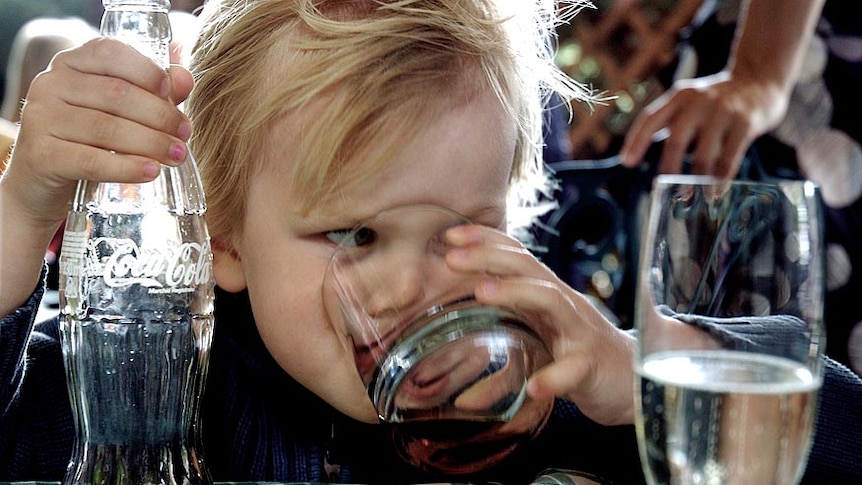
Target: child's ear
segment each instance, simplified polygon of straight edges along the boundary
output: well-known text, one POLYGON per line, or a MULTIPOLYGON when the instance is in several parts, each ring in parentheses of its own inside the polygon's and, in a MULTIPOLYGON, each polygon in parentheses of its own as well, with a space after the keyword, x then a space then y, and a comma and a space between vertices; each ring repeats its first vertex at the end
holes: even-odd
POLYGON ((223 290, 234 293, 245 290, 247 286, 241 258, 237 252, 229 242, 213 239, 212 242, 214 276, 217 284, 223 290))

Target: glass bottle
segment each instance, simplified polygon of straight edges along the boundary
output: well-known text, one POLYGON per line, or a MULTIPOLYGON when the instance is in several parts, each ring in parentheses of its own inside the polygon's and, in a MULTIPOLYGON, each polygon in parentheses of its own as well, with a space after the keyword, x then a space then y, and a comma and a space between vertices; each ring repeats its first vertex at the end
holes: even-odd
MULTIPOLYGON (((178 167, 164 166, 155 181, 140 184, 80 182, 67 221, 60 264, 61 340, 76 433, 74 449, 63 484, 212 484, 202 453, 198 405, 205 381, 212 337, 214 299, 210 240, 204 217, 206 205, 197 166, 191 157, 178 167)), ((167 69, 171 36, 168 0, 105 0, 101 34, 123 40, 167 69)))

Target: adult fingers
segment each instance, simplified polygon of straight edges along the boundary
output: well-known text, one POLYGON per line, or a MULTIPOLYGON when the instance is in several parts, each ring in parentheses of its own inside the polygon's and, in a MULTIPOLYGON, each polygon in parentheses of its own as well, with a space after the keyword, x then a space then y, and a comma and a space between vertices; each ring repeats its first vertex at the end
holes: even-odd
POLYGON ((668 124, 669 133, 663 144, 659 162, 659 172, 664 173, 678 173, 682 171, 683 162, 692 144, 696 140, 701 128, 703 113, 701 107, 691 107, 676 110, 673 117, 668 124))
POLYGON ((694 150, 692 153, 692 173, 714 175, 716 162, 726 148, 725 144, 726 140, 726 136, 729 129, 729 117, 725 112, 713 110, 709 114, 703 121, 694 141, 694 150))
POLYGON ((668 92, 651 103, 637 116, 626 134, 620 153, 621 162, 624 166, 633 167, 639 165, 658 132, 667 126, 668 121, 673 115, 676 107, 668 100, 673 96, 673 92, 668 92))
POLYGON ((738 172, 743 157, 754 136, 746 123, 739 121, 731 124, 721 152, 716 162, 713 173, 717 176, 726 178, 735 176, 738 172))

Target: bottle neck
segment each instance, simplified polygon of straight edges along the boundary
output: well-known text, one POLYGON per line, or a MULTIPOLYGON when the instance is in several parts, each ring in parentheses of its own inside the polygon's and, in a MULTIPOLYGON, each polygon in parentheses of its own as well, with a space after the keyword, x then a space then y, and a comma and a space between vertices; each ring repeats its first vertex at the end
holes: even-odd
POLYGON ((170 63, 170 42, 172 37, 168 13, 171 4, 166 0, 103 0, 105 11, 102 18, 100 31, 103 36, 116 38, 130 45, 166 69, 170 63))

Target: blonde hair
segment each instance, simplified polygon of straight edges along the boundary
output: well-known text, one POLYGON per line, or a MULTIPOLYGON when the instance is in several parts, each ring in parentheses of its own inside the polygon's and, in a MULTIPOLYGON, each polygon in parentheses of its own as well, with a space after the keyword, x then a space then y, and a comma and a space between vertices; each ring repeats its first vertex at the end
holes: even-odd
POLYGON ((438 100, 455 89, 492 89, 517 123, 518 136, 511 174, 510 207, 529 207, 548 183, 541 164, 543 100, 553 89, 567 99, 590 100, 591 93, 562 74, 553 63, 551 44, 555 22, 573 14, 585 4, 580 0, 569 1, 562 9, 552 0, 209 0, 202 13, 204 25, 190 65, 198 84, 185 105, 196 127, 191 147, 197 156, 210 206, 208 219, 213 238, 229 244, 230 236, 241 231, 250 178, 261 168, 272 124, 286 116, 301 116, 304 108, 323 102, 327 109, 314 111, 315 119, 303 127, 299 148, 288 163, 299 164, 292 189, 300 191, 308 210, 354 176, 375 173, 387 156, 368 157, 371 151, 396 150, 399 142, 419 130, 438 100))

